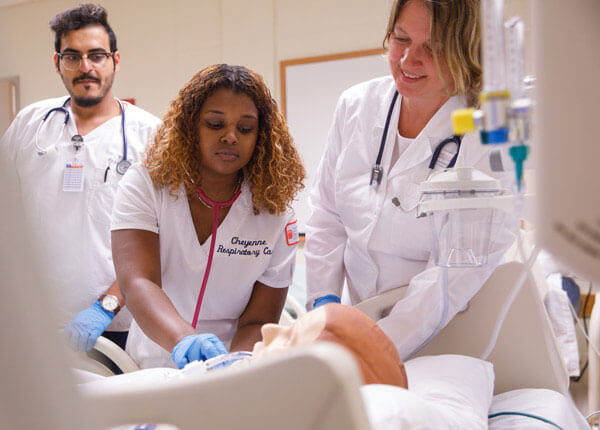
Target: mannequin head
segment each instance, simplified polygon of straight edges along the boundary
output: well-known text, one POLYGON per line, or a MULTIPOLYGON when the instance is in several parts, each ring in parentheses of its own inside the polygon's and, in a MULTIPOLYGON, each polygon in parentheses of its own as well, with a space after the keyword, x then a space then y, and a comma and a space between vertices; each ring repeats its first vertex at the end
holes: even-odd
POLYGON ((373 320, 368 317, 362 312, 352 307, 339 304, 331 303, 316 309, 299 318, 293 325, 288 327, 272 324, 267 324, 262 327, 263 340, 255 344, 253 352, 254 358, 264 357, 284 351, 295 346, 303 346, 318 341, 326 341, 336 343, 346 348, 355 358, 359 366, 365 384, 385 384, 407 388, 407 380, 403 364, 394 345, 373 320))

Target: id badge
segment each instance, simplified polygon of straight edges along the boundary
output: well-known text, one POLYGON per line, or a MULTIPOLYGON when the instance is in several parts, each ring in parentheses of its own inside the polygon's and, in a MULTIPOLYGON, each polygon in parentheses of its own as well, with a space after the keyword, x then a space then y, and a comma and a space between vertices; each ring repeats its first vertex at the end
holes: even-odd
POLYGON ((67 163, 64 171, 63 180, 63 192, 82 192, 84 188, 84 165, 81 163, 67 163))

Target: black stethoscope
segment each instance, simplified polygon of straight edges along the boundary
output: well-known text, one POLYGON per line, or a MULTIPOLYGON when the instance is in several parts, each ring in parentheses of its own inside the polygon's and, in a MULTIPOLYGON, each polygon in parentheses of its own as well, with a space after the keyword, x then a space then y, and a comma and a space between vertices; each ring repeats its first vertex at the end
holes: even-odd
MULTIPOLYGON (((394 94, 388 111, 384 129, 382 136, 376 161, 372 168, 369 185, 373 185, 376 181, 375 187, 381 183, 383 172, 381 162, 384 150, 390 122, 394 107, 398 97, 398 91, 396 90, 394 94)), ((434 169, 442 151, 446 145, 454 143, 457 147, 454 155, 446 167, 451 169, 456 164, 462 140, 462 136, 454 135, 443 140, 437 145, 430 162, 428 166, 430 170, 434 169)))
MULTIPOLYGON (((70 118, 70 113, 66 107, 71 99, 70 97, 65 100, 62 106, 50 109, 45 115, 39 125, 35 137, 35 148, 39 156, 44 156, 47 152, 48 148, 44 149, 39 146, 39 135, 43 125, 54 112, 62 112, 64 116, 63 126, 58 140, 60 140, 70 118)), ((122 138, 123 144, 123 156, 116 166, 116 170, 120 175, 124 175, 132 163, 127 159, 127 142, 125 124, 125 115, 124 108, 120 100, 116 99, 119 105, 121 112, 122 138)), ((83 143, 83 137, 77 134, 72 137, 71 141, 76 151, 80 149, 83 143)))

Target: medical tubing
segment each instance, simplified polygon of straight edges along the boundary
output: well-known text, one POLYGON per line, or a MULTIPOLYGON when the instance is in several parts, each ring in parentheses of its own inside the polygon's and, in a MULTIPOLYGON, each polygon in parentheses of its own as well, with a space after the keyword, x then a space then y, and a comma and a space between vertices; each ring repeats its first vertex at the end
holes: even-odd
POLYGON ((515 416, 521 416, 541 421, 561 430, 565 430, 557 424, 545 418, 532 414, 521 412, 506 411, 508 412, 501 412, 495 413, 488 415, 488 419, 491 419, 500 416, 510 415, 515 416))
POLYGON ((211 241, 209 255, 204 276, 193 317, 192 323, 192 327, 196 329, 199 313, 211 268, 216 240, 219 214, 221 209, 232 205, 240 194, 242 189, 238 189, 231 199, 225 202, 221 203, 213 201, 202 191, 200 187, 196 186, 196 189, 200 198, 206 203, 212 207, 213 217, 211 241))
POLYGON ((395 90, 389 109, 387 115, 384 129, 376 161, 375 165, 380 166, 387 137, 390 122, 393 111, 394 106, 398 97, 398 92, 399 91, 395 90))
POLYGON ((523 285, 531 268, 537 257, 540 251, 539 247, 535 246, 530 256, 508 296, 498 316, 488 345, 485 351, 480 357, 483 360, 487 360, 495 346, 501 329, 503 325, 504 321, 513 302, 523 285))
POLYGON ((59 142, 63 134, 70 117, 70 113, 66 107, 67 103, 70 101, 70 97, 65 100, 65 101, 61 107, 52 108, 47 112, 38 126, 35 135, 34 143, 34 147, 37 152, 39 156, 45 155, 50 147, 43 149, 39 146, 39 134, 43 126, 52 113, 59 111, 64 113, 64 117, 63 126, 59 135, 57 142, 59 142))
POLYGON ((448 312, 449 305, 448 282, 448 267, 442 267, 442 285, 443 307, 442 314, 439 323, 427 339, 424 341, 414 350, 408 355, 405 361, 411 358, 416 354, 430 342, 444 327, 448 312))
POLYGON ((123 156, 122 160, 127 162, 127 148, 126 131, 125 116, 124 109, 123 105, 121 101, 117 99, 115 99, 118 103, 120 108, 121 114, 122 138, 123 136, 123 156))
POLYGON ((600 415, 600 411, 596 411, 592 413, 591 413, 585 417, 585 419, 589 424, 590 419, 596 416, 600 415))
POLYGON ((519 234, 517 234, 517 248, 519 255, 520 260, 524 262, 526 261, 526 255, 523 242, 522 236, 522 232, 519 232, 519 234))
POLYGON ((441 152, 448 143, 454 143, 458 146, 456 152, 450 161, 447 166, 448 169, 454 167, 458 159, 458 157, 462 140, 462 136, 458 135, 453 135, 450 137, 445 139, 438 144, 431 158, 430 162, 428 166, 429 169, 434 169, 440 156, 441 152))

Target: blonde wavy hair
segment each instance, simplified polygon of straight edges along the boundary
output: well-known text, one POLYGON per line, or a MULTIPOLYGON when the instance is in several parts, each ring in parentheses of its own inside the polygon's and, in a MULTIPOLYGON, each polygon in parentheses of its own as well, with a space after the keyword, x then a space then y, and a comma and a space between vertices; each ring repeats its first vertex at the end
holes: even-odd
POLYGON ((259 122, 257 141, 254 152, 249 162, 243 169, 244 178, 248 181, 252 195, 253 209, 256 215, 263 209, 272 214, 281 214, 290 206, 294 197, 303 187, 305 171, 298 152, 288 131, 287 125, 268 89, 259 75, 244 67, 221 64, 209 66, 197 73, 180 91, 177 97, 172 101, 154 140, 147 151, 144 163, 154 184, 160 187, 169 187, 171 194, 175 196, 182 182, 189 198, 196 194, 194 183, 201 184, 201 155, 198 143, 199 139, 198 131, 199 115, 205 100, 220 89, 225 88, 237 93, 245 94, 252 99, 257 109, 259 122))
MULTIPOLYGON (((431 16, 431 45, 438 48, 433 50, 433 57, 441 77, 439 62, 441 57, 448 66, 454 82, 450 85, 453 89, 449 96, 460 94, 465 96, 469 106, 477 106, 482 84, 481 45, 480 6, 479 0, 411 0, 420 1, 429 9, 431 16)), ((400 13, 410 0, 396 0, 392 7, 384 40, 383 46, 386 50, 400 13)))

